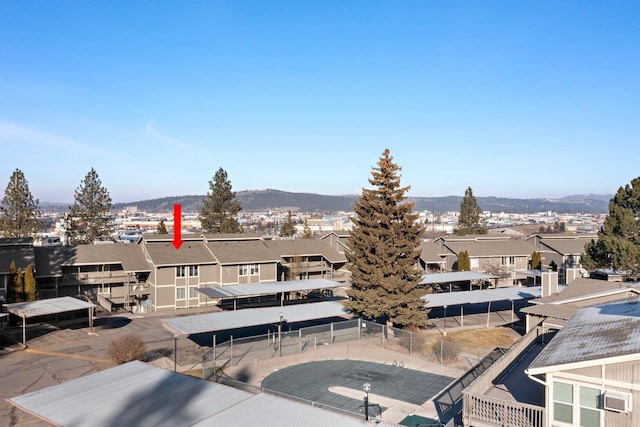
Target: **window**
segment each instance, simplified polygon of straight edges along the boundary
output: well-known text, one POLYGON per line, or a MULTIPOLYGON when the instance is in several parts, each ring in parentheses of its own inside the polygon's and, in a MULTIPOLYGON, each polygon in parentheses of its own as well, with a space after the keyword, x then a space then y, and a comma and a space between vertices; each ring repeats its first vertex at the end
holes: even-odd
POLYGON ((573 385, 559 382, 553 382, 553 420, 573 424, 573 385))
POLYGON ((508 266, 512 266, 515 265, 515 257, 502 257, 502 265, 508 266))
POLYGON ((248 265, 240 265, 239 268, 239 275, 242 276, 247 276, 248 274, 248 265))
POLYGON ((186 267, 184 266, 180 266, 176 267, 176 277, 183 278, 181 277, 186 277, 186 267))
POLYGON ((251 267, 251 275, 259 275, 259 265, 257 264, 251 264, 250 269, 251 267))
POLYGON ((198 293, 197 291, 198 287, 189 287, 189 298, 192 299, 197 299, 198 297, 198 293))
POLYGON ((189 276, 192 277, 197 277, 199 274, 199 266, 197 265, 193 265, 189 267, 189 276))
POLYGON ((580 386, 580 395, 579 400, 580 408, 580 426, 585 427, 599 427, 600 425, 601 391, 597 389, 589 387, 580 386))
POLYGON ((186 299, 186 287, 176 287, 176 300, 182 300, 186 299))
POLYGON ((553 381, 553 420, 564 423, 573 424, 575 419, 579 427, 600 427, 602 415, 602 393, 600 389, 596 388, 553 381))

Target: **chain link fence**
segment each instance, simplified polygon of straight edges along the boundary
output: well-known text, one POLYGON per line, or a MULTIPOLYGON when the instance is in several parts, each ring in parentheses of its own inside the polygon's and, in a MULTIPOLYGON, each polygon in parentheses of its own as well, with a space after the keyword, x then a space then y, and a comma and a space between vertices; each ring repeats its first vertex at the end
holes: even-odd
MULTIPOLYGON (((218 376, 227 367, 250 363, 258 363, 278 357, 288 356, 315 350, 322 346, 348 342, 358 342, 362 344, 373 344, 399 353, 399 358, 403 354, 424 359, 438 364, 468 368, 474 366, 492 350, 483 348, 461 345, 437 333, 429 334, 404 330, 361 319, 354 319, 348 321, 336 322, 325 325, 307 327, 292 331, 284 331, 238 339, 231 338, 222 344, 214 342, 213 347, 202 353, 202 378, 209 379, 218 376)), ((405 363, 400 360, 399 365, 405 363)))

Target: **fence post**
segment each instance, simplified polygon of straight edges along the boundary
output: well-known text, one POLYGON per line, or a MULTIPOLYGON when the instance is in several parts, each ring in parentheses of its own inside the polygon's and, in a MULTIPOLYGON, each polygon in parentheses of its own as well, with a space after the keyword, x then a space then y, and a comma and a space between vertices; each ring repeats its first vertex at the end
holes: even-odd
POLYGON ((362 327, 361 323, 361 319, 359 317, 357 320, 357 336, 359 341, 361 338, 361 327, 362 327))

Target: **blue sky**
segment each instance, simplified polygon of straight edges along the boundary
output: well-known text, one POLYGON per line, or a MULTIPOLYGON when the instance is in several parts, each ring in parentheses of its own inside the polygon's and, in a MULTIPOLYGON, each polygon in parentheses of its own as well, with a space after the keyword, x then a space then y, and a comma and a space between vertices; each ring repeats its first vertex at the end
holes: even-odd
POLYGON ((0 143, 4 148, 0 163, 0 192, 16 167, 24 172, 34 196, 43 201, 72 202, 75 189, 93 166, 116 203, 183 194, 205 194, 216 169, 225 168, 235 191, 270 188, 288 191, 338 195, 360 193, 385 147, 402 167, 402 184, 412 186, 410 196, 462 195, 469 185, 477 196, 519 197, 553 197, 589 193, 608 194, 640 175, 637 150, 640 131, 640 2, 538 1, 279 1, 133 1, 0 1, 0 143))

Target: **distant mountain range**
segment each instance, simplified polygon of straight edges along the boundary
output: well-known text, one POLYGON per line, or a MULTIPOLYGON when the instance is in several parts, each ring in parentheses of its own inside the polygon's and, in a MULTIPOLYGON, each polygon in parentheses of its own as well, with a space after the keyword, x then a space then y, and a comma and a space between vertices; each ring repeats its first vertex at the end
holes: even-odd
MULTIPOLYGON (((236 195, 244 211, 286 210, 308 212, 328 213, 351 210, 359 195, 346 195, 336 196, 305 193, 294 193, 270 189, 262 190, 239 191, 236 195)), ((599 214, 608 212, 608 204, 613 195, 589 195, 576 195, 559 198, 546 198, 526 199, 491 197, 477 197, 478 204, 484 211, 518 213, 530 213, 550 211, 561 213, 586 213, 599 214)), ((198 212, 201 208, 204 195, 188 195, 139 201, 128 203, 115 203, 112 208, 119 211, 128 206, 136 206, 140 211, 159 212, 172 212, 174 204, 181 204, 183 212, 198 212)), ((427 210, 436 212, 459 211, 462 196, 446 196, 442 197, 414 197, 408 199, 416 204, 414 210, 419 211, 427 210)))

